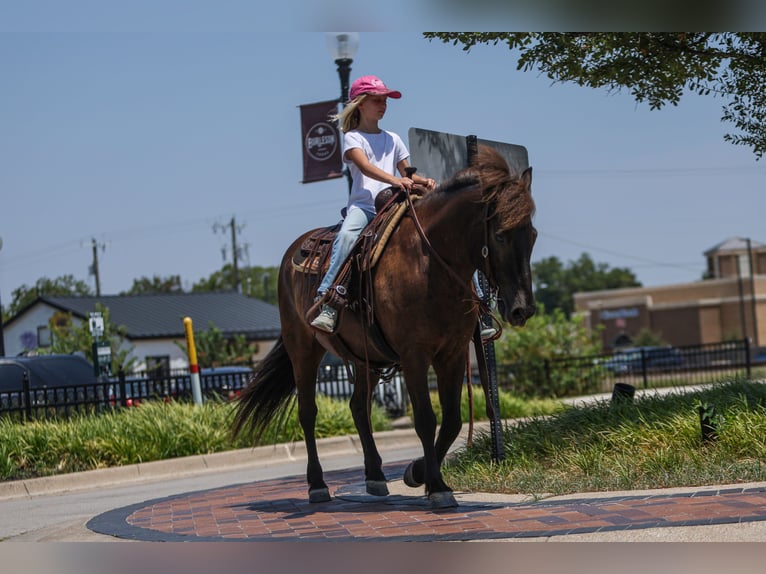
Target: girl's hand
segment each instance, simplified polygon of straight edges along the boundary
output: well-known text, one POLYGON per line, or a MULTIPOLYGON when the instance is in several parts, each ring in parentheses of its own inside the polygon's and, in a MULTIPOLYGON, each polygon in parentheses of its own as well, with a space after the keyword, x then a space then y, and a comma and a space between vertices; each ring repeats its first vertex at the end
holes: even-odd
POLYGON ((401 178, 397 178, 393 186, 399 189, 412 190, 413 180, 407 177, 403 177, 401 178))
POLYGON ((435 180, 431 178, 426 178, 423 184, 430 191, 434 189, 435 189, 436 185, 437 185, 435 180))

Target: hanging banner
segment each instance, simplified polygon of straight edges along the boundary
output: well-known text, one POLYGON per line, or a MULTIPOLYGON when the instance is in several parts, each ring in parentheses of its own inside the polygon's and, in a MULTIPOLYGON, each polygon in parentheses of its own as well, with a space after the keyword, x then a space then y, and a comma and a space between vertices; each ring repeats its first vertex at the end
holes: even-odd
POLYGON ((300 106, 302 133, 303 157, 303 178, 302 183, 308 183, 342 177, 341 136, 336 123, 330 117, 337 113, 337 99, 300 106))

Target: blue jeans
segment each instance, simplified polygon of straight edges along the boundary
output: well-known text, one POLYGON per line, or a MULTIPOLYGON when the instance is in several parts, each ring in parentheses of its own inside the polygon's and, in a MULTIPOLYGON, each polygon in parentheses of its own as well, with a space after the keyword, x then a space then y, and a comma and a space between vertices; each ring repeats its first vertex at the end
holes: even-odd
POLYGON ((350 253, 353 246, 362 231, 367 225, 374 218, 374 214, 353 206, 349 210, 333 243, 329 267, 318 289, 318 294, 323 294, 330 288, 338 273, 342 265, 350 253))

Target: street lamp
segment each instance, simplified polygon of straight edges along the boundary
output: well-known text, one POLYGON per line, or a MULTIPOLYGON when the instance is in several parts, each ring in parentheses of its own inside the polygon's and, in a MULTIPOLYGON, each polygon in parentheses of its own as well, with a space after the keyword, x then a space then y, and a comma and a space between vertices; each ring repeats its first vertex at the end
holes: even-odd
POLYGON ((352 62, 358 48, 359 38, 359 34, 354 32, 336 32, 326 34, 327 46, 331 56, 335 63, 336 63, 341 85, 341 90, 340 103, 343 104, 348 100, 349 92, 349 80, 352 62))
MULTIPOLYGON (((341 86, 340 104, 343 105, 349 100, 349 80, 352 62, 358 48, 359 38, 359 34, 354 32, 326 33, 327 46, 331 56, 336 64, 341 86)), ((343 169, 346 176, 350 196, 352 185, 352 180, 350 172, 347 167, 343 169)))

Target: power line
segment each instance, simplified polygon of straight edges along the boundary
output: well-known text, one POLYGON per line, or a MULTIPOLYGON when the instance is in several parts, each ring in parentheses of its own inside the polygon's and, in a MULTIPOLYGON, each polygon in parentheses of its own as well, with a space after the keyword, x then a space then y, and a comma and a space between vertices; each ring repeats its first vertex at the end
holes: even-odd
POLYGON ((617 257, 642 262, 644 267, 650 266, 653 267, 666 267, 683 269, 688 270, 698 270, 699 266, 692 263, 676 263, 662 262, 647 258, 618 252, 611 250, 559 237, 548 233, 542 232, 538 230, 539 235, 558 241, 590 250, 605 253, 617 257))

